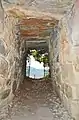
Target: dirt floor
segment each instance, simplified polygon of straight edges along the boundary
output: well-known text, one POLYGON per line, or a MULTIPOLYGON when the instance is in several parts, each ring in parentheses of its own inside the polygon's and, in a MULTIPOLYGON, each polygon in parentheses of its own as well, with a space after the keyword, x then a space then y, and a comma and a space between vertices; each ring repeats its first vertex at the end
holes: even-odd
POLYGON ((8 108, 1 110, 0 119, 1 120, 73 120, 69 115, 68 113, 63 106, 63 105, 60 101, 55 92, 54 90, 53 92, 53 88, 50 80, 41 81, 35 80, 30 80, 32 79, 27 80, 27 78, 22 85, 21 85, 14 98, 14 99, 10 105, 8 105, 8 108))

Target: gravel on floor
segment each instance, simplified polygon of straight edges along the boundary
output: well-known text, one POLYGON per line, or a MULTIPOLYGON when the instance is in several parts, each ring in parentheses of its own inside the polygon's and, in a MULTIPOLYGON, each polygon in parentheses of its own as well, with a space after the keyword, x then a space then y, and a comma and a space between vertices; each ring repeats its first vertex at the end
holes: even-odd
POLYGON ((63 105, 60 101, 55 92, 53 89, 52 85, 50 80, 39 81, 35 80, 30 80, 32 79, 28 80, 26 79, 22 85, 20 87, 15 96, 13 102, 9 104, 7 108, 5 108, 1 109, 0 114, 0 120, 73 120, 66 110, 63 105))

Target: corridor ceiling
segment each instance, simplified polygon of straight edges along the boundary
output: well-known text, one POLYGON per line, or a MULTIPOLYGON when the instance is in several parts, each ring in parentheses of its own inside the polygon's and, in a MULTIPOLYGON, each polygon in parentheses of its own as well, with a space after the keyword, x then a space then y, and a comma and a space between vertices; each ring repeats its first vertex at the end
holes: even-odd
POLYGON ((8 11, 15 17, 19 17, 20 21, 18 25, 20 26, 20 34, 22 38, 23 36, 23 39, 30 38, 45 39, 49 37, 47 36, 49 36, 52 29, 52 27, 54 27, 57 23, 58 25, 58 20, 62 18, 61 17, 65 14, 66 14, 66 12, 70 10, 72 5, 74 1, 75 0, 3 0, 3 5, 4 9, 8 11))
POLYGON ((25 36, 32 38, 37 38, 40 39, 38 38, 42 39, 40 38, 44 39, 42 38, 46 39, 46 37, 49 37, 50 35, 50 33, 54 25, 57 24, 58 21, 54 19, 52 20, 46 20, 34 18, 29 18, 31 19, 25 19, 20 22, 20 31, 21 37, 27 37, 25 36))
POLYGON ((10 9, 15 8, 16 10, 16 8, 20 10, 20 12, 23 11, 24 13, 24 14, 35 17, 40 17, 44 18, 44 16, 48 18, 52 18, 53 17, 59 19, 61 17, 62 17, 63 14, 66 14, 66 12, 70 11, 71 8, 75 0, 1 0, 3 1, 3 5, 4 9, 10 9))
POLYGON ((43 12, 52 13, 65 13, 69 8, 70 10, 71 5, 73 4, 74 0, 3 0, 4 6, 9 7, 11 6, 9 5, 17 5, 25 9, 30 10, 43 12))

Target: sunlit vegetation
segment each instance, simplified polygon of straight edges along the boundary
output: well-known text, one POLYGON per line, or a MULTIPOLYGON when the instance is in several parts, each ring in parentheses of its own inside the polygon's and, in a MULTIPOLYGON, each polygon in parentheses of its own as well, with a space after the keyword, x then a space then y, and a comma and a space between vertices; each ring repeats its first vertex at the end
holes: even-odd
MULTIPOLYGON (((29 58, 30 59, 30 55, 32 55, 35 59, 37 61, 41 63, 43 63, 44 71, 44 78, 45 76, 45 67, 48 67, 49 60, 48 57, 48 53, 43 50, 37 50, 33 49, 35 50, 29 50, 28 53, 28 60, 29 58)), ((30 61, 30 60, 29 60, 29 61, 30 61)))

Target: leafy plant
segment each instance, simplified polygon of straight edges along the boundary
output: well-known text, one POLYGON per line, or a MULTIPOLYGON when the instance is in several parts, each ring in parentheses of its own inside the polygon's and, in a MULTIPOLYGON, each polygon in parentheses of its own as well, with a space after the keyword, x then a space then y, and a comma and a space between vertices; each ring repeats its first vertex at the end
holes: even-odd
POLYGON ((45 53, 46 52, 42 49, 43 50, 37 50, 33 49, 35 50, 29 50, 28 52, 28 56, 31 55, 35 58, 35 60, 41 63, 43 63, 44 69, 44 78, 45 76, 45 67, 48 66, 49 59, 48 58, 48 53, 47 52, 45 53))

